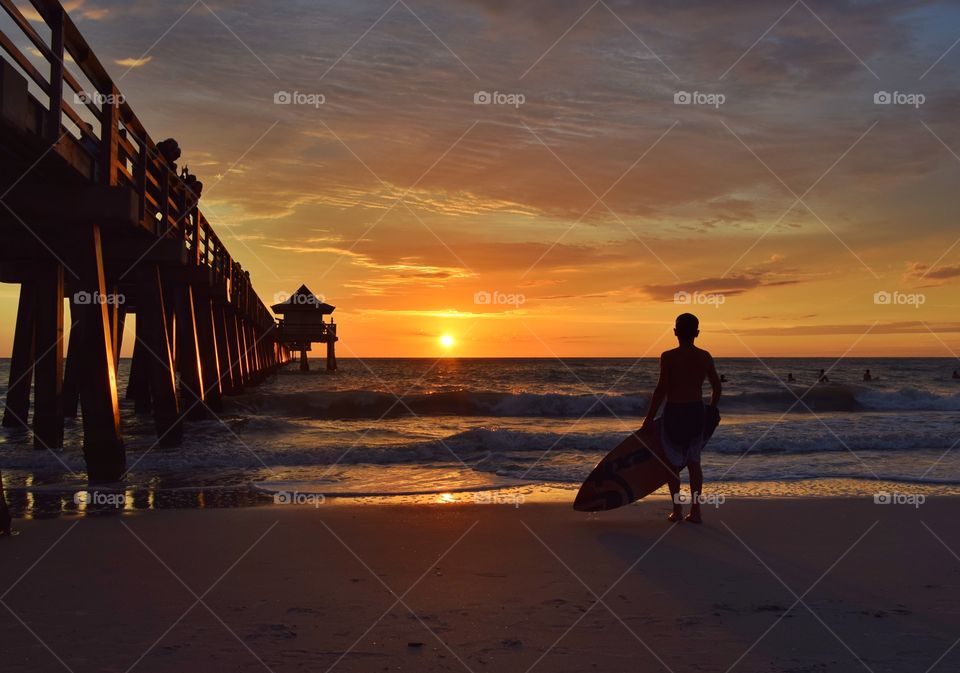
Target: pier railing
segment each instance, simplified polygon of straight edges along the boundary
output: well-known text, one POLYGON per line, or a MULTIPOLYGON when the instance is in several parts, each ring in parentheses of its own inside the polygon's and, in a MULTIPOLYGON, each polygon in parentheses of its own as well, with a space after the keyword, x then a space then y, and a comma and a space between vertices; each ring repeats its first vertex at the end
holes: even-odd
POLYGON ((180 241, 194 266, 210 271, 212 282, 225 289, 228 300, 252 315, 261 327, 273 322, 273 316, 252 289, 248 274, 237 264, 202 213, 192 192, 160 154, 157 145, 58 0, 30 0, 31 13, 9 0, 0 0, 0 4, 20 34, 11 36, 0 30, 0 45, 8 60, 27 78, 31 95, 28 129, 44 139, 89 181, 108 186, 128 186, 137 196, 137 224, 159 237, 180 241), (26 40, 33 48, 25 52, 16 45, 26 40))

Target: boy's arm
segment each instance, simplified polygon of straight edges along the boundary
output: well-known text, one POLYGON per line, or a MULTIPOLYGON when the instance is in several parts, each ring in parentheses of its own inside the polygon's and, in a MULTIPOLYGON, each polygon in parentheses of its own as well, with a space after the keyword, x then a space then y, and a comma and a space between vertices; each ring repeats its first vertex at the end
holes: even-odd
POLYGON ((649 423, 653 421, 666 395, 666 375, 667 371, 664 356, 660 357, 660 370, 658 382, 653 392, 645 419, 642 427, 646 427, 649 423))
POLYGON ((714 361, 711 355, 707 352, 707 374, 712 390, 710 405, 716 407, 718 404, 722 391, 722 385, 716 370, 714 361))

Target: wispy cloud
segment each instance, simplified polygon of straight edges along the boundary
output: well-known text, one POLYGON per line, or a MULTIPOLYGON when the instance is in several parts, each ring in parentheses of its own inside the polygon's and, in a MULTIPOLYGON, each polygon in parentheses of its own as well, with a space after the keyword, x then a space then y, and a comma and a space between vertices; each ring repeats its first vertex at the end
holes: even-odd
POLYGON ((147 56, 142 58, 137 58, 131 57, 115 60, 114 63, 121 66, 131 68, 138 68, 144 66, 153 60, 153 56, 147 56))

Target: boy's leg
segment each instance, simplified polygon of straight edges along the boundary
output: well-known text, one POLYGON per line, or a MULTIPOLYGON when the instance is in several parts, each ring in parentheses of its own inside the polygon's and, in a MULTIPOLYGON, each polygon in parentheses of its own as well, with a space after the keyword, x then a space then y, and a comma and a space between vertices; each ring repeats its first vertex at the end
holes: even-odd
POLYGON ((701 505, 700 500, 703 484, 703 475, 701 463, 692 461, 687 465, 690 481, 692 506, 689 519, 699 522, 701 515, 701 505))
POLYGON ((680 489, 679 469, 673 467, 673 476, 667 481, 673 507, 672 513, 668 516, 668 520, 672 522, 680 521, 682 515, 682 506, 678 500, 678 496, 680 489))

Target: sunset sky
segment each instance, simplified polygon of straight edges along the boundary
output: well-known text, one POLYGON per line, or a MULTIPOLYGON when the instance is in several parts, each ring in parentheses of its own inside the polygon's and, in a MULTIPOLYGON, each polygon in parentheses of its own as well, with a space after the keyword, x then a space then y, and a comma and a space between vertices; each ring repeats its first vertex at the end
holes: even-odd
MULTIPOLYGON (((337 307, 341 356, 636 356, 663 351, 674 315, 691 308, 702 317, 703 345, 717 355, 953 355, 960 350, 960 252, 957 210, 960 188, 960 6, 946 2, 674 2, 450 0, 130 2, 69 2, 69 12, 155 139, 177 137, 186 163, 206 184, 201 206, 266 303, 304 283, 337 307), (923 104, 875 104, 877 92, 908 94, 922 94, 923 104), (676 104, 678 91, 722 96, 723 104, 676 104), (714 303, 677 305, 676 292, 696 293, 714 303), (476 92, 508 94, 493 104, 475 104, 476 92), (876 304, 876 292, 888 292, 905 305, 876 304), (275 104, 276 92, 298 93, 292 104, 275 104), (475 303, 495 293, 511 303, 475 303), (444 333, 455 339, 449 351, 439 345, 444 333)), ((9 354, 18 287, 2 286, 0 347, 9 354)))

